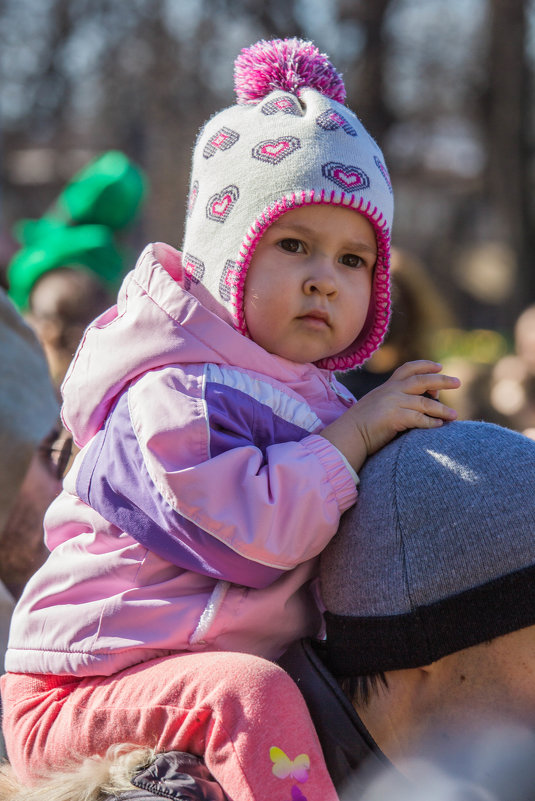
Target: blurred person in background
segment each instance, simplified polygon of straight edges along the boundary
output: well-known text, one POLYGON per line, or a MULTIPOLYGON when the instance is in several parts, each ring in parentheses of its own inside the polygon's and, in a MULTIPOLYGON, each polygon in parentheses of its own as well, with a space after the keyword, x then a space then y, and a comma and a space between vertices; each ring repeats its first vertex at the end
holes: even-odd
POLYGON ((535 439, 535 304, 525 309, 517 319, 514 329, 514 352, 501 358, 495 365, 491 375, 489 393, 489 403, 495 414, 500 416, 500 422, 535 439))
POLYGON ((79 343, 87 326, 113 303, 112 297, 96 275, 85 267, 82 262, 58 267, 46 272, 33 286, 28 299, 28 308, 26 319, 36 333, 44 349, 47 358, 52 379, 56 387, 60 386, 79 343))
POLYGON ((119 151, 109 151, 92 160, 70 180, 50 209, 39 220, 21 220, 15 227, 15 236, 23 246, 15 253, 8 266, 8 294, 36 332, 44 348, 54 384, 59 388, 86 327, 113 303, 124 272, 128 256, 116 242, 116 232, 132 223, 138 215, 146 194, 146 180, 141 170, 119 151))
MULTIPOLYGON (((44 512, 61 487, 58 465, 59 455, 63 448, 62 469, 69 445, 63 445, 58 424, 59 409, 54 389, 51 383, 44 354, 34 334, 4 294, 0 290, 0 363, 2 367, 2 379, 0 383, 0 648, 2 663, 7 645, 7 637, 12 610, 28 579, 46 558, 42 524, 44 512)), ((0 755, 5 756, 3 741, 0 737, 0 755)))
MULTIPOLYGON (((338 379, 358 398, 381 384, 389 378, 397 367, 406 362, 427 358, 436 358, 436 341, 437 333, 454 325, 454 316, 421 263, 418 259, 409 253, 398 248, 391 248, 391 286, 392 310, 388 332, 382 345, 371 357, 362 368, 339 374, 338 379)), ((462 387, 455 390, 456 395, 462 392, 462 387)))

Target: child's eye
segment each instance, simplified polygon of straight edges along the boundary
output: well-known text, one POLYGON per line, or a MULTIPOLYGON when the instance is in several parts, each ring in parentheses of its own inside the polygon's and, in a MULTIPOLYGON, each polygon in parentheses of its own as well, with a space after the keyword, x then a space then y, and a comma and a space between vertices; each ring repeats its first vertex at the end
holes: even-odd
POLYGON ((300 240, 291 238, 285 238, 278 243, 280 247, 284 250, 288 252, 294 253, 298 253, 303 252, 303 246, 300 240))
POLYGON ((340 262, 345 265, 349 267, 356 268, 363 266, 365 263, 363 259, 355 254, 348 253, 344 255, 340 258, 340 262))

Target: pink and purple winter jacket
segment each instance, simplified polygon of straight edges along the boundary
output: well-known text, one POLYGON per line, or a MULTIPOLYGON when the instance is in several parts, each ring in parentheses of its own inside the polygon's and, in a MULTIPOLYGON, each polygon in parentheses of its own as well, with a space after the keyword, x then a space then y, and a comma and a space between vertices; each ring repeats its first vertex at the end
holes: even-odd
POLYGON ((340 515, 356 501, 355 479, 340 452, 318 433, 355 401, 328 371, 273 356, 232 328, 181 286, 181 255, 167 244, 149 245, 123 284, 117 303, 88 328, 64 383, 64 419, 81 449, 58 497, 45 516, 45 535, 51 556, 29 582, 14 612, 5 669, 12 672, 89 675, 109 675, 136 663, 175 652, 215 649, 241 650, 275 659, 295 638, 320 631, 322 618, 310 587, 316 573, 316 557, 337 530, 340 515))

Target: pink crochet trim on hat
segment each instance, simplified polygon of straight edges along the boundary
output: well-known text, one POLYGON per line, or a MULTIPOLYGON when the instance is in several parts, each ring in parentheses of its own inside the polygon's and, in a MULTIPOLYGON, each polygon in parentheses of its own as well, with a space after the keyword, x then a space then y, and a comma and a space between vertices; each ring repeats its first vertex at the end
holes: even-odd
POLYGON ((372 325, 365 338, 355 349, 348 349, 348 353, 331 356, 316 362, 318 367, 344 372, 360 365, 375 352, 382 342, 387 331, 390 312, 389 266, 390 243, 390 232, 386 221, 382 213, 368 201, 357 195, 323 190, 319 193, 313 190, 282 197, 279 201, 267 207, 250 227, 241 246, 231 279, 233 283, 229 286, 230 300, 233 307, 232 313, 237 329, 244 335, 250 338, 244 315, 244 294, 247 271, 257 245, 265 230, 285 212, 297 207, 315 204, 339 205, 353 209, 367 217, 373 226, 376 236, 378 251, 372 291, 375 302, 375 312, 372 325))
POLYGON ((281 90, 297 95, 301 88, 314 88, 322 94, 341 103, 345 102, 346 92, 342 78, 325 54, 321 53, 313 43, 294 38, 281 40, 260 41, 248 48, 243 49, 235 61, 234 74, 235 89, 238 104, 255 104, 275 90, 281 90))

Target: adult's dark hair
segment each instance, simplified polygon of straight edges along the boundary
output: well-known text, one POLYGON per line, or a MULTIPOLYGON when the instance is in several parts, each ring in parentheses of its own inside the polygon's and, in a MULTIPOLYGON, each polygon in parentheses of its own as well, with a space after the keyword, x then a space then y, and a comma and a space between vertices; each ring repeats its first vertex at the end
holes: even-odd
POLYGON ((336 678, 341 689, 351 703, 356 706, 364 707, 368 705, 373 695, 378 693, 381 687, 388 689, 388 682, 384 672, 377 672, 379 673, 361 676, 345 676, 336 678))

